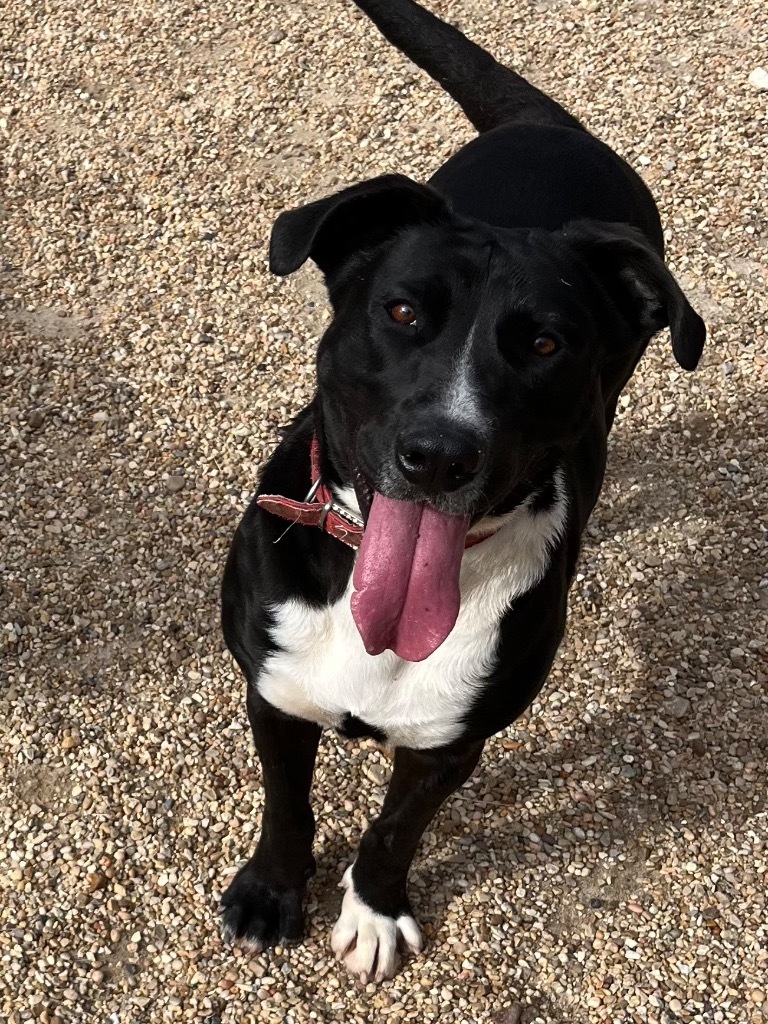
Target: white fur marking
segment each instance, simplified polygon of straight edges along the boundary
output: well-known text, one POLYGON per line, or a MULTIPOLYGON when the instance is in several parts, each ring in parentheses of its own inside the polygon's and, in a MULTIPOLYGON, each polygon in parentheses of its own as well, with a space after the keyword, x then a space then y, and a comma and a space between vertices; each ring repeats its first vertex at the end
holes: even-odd
POLYGON ((421 663, 407 662, 388 650, 377 656, 368 655, 351 615, 352 579, 339 602, 320 608, 311 608, 301 601, 292 599, 272 609, 275 621, 273 636, 281 650, 269 656, 256 685, 265 699, 287 713, 335 728, 347 711, 383 732, 391 745, 425 749, 449 743, 461 734, 463 717, 494 665, 500 618, 515 601, 533 587, 546 573, 552 549, 565 526, 567 501, 562 473, 558 468, 554 475, 555 500, 551 508, 533 513, 526 502, 507 515, 486 519, 471 532, 482 532, 489 526, 503 524, 496 534, 464 552, 460 574, 461 606, 456 625, 443 644, 421 663))
POLYGON ((397 966, 397 943, 399 934, 413 953, 421 952, 423 941, 417 922, 410 915, 402 915, 396 919, 376 913, 360 900, 356 894, 350 865, 343 878, 342 885, 346 890, 340 915, 334 927, 331 938, 331 945, 337 959, 343 961, 350 972, 361 977, 364 984, 368 982, 376 964, 375 981, 379 982, 394 976, 397 966))
POLYGON ((473 323, 468 335, 466 342, 455 363, 453 375, 450 381, 443 405, 445 412, 451 420, 481 429, 483 425, 483 418, 477 392, 473 380, 473 363, 471 352, 476 327, 473 323))

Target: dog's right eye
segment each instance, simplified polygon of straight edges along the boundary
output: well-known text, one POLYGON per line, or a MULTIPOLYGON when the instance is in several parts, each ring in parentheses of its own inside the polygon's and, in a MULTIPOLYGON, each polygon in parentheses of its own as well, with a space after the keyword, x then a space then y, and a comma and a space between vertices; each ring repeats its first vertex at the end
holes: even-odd
POLYGON ((399 302, 389 307, 388 312, 391 319, 400 325, 409 326, 415 326, 417 321, 416 311, 407 303, 403 302, 399 302))

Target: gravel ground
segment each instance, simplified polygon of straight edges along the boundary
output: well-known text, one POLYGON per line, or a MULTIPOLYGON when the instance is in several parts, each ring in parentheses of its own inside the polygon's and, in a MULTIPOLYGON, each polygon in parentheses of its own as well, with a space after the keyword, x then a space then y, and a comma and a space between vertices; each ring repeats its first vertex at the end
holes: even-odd
POLYGON ((209 1024, 398 1020, 559 1024, 761 1022, 768 1018, 768 728, 766 501, 768 202, 768 95, 750 75, 768 60, 764 0, 541 0, 432 0, 431 4, 564 102, 644 173, 663 209, 672 265, 712 329, 703 367, 695 376, 677 372, 665 337, 656 341, 622 401, 604 494, 593 519, 573 593, 570 633, 535 711, 488 745, 481 771, 452 799, 428 833, 413 872, 411 893, 429 945, 392 983, 357 988, 329 955, 328 935, 342 899, 336 883, 382 798, 387 757, 371 746, 324 738, 316 784, 319 874, 310 886, 308 939, 301 947, 256 956, 222 946, 214 910, 228 874, 252 847, 262 799, 244 711, 242 682, 223 646, 218 624, 218 586, 228 543, 279 427, 311 395, 313 347, 326 318, 320 281, 308 270, 283 283, 265 272, 270 223, 281 209, 364 176, 397 169, 424 179, 471 130, 448 99, 387 46, 346 1, 8 1, 1 16, 0 148, 6 165, 2 193, 2 463, 3 679, 0 694, 0 1017, 14 1024, 124 1024, 189 1020, 209 1024))

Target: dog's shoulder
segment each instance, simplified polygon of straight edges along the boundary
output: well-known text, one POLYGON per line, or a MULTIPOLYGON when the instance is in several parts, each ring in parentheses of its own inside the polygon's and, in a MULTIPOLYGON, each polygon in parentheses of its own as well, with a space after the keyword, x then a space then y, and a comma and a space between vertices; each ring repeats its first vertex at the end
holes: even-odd
POLYGON ((274 493, 298 500, 303 499, 310 485, 310 448, 313 431, 312 411, 305 408, 285 431, 281 442, 263 468, 256 493, 242 517, 229 551, 222 582, 222 623, 226 641, 249 679, 255 679, 266 655, 275 649, 273 609, 294 600, 308 607, 322 607, 336 600, 344 592, 352 570, 353 554, 351 550, 320 530, 295 526, 257 506, 259 494, 274 493))

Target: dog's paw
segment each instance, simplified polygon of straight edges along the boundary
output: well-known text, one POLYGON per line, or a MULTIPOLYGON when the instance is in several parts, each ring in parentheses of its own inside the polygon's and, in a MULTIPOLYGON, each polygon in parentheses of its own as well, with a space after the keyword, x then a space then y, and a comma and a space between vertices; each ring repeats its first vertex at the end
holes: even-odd
POLYGON ((303 917, 302 902, 305 888, 277 888, 247 863, 238 873, 223 895, 219 907, 222 935, 226 941, 242 943, 255 951, 260 951, 271 945, 298 942, 303 936, 303 917))
POLYGON ((380 982, 395 975, 398 964, 398 940, 413 953, 419 953, 423 947, 422 935, 414 918, 408 913, 395 918, 376 913, 362 902, 354 890, 351 866, 345 873, 342 884, 346 890, 340 915, 332 933, 331 944, 337 960, 341 960, 352 974, 359 976, 364 984, 372 980, 380 982))

